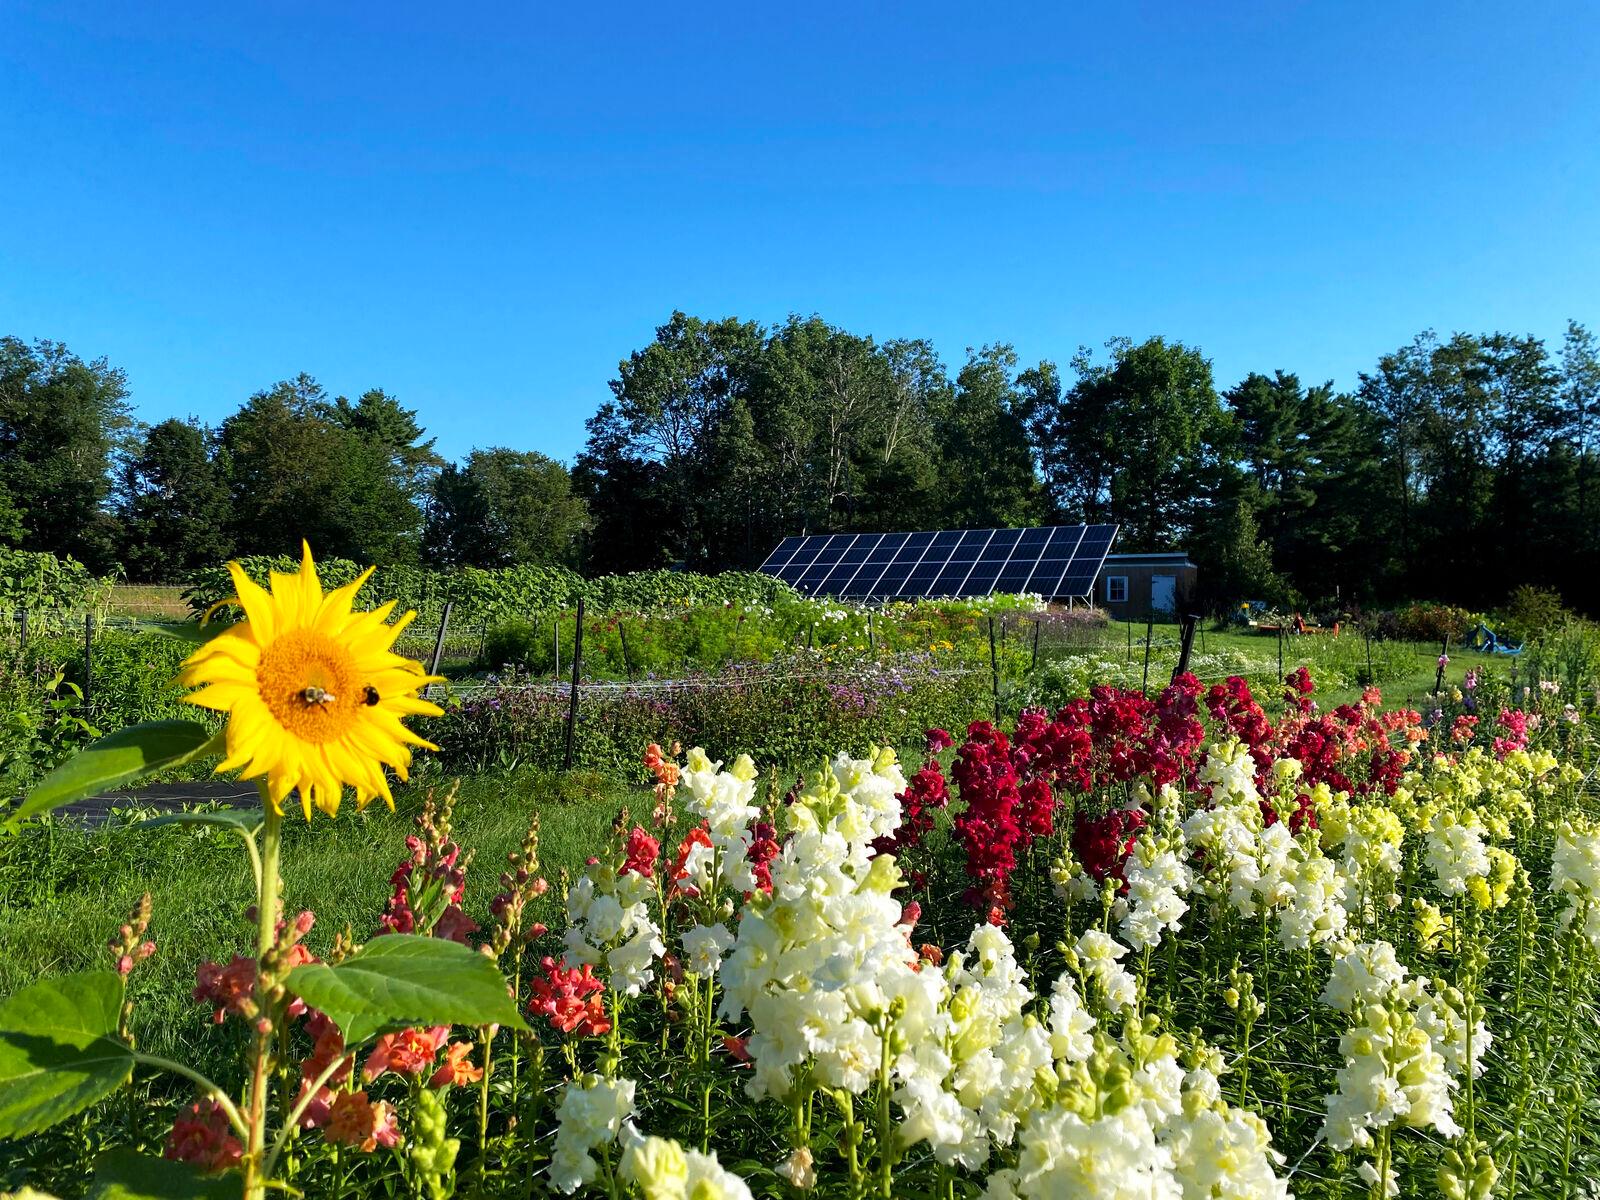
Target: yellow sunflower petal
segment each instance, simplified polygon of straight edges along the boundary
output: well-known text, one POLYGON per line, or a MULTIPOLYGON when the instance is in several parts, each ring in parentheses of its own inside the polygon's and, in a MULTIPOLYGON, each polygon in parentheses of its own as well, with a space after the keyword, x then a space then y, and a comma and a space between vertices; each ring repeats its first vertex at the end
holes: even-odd
POLYGON ((275 611, 270 593, 251 580, 237 562, 229 562, 228 569, 235 587, 236 599, 245 612, 251 636, 260 644, 270 641, 275 633, 275 611))

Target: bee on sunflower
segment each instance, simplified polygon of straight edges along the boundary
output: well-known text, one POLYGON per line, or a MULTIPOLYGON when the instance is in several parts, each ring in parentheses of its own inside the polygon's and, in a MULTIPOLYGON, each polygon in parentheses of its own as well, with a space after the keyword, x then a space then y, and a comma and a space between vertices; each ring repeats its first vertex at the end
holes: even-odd
POLYGON ((441 677, 427 675, 416 662, 392 651, 393 644, 416 614, 409 611, 390 624, 393 601, 365 613, 351 610, 355 595, 372 573, 371 568, 349 584, 324 593, 309 546, 304 543, 299 573, 271 573, 270 591, 254 583, 236 562, 227 564, 237 593, 219 604, 243 609, 244 619, 207 642, 184 662, 178 681, 199 689, 186 697, 189 703, 227 713, 226 754, 216 771, 239 771, 242 779, 255 779, 276 814, 282 816, 284 801, 297 790, 308 821, 314 808, 336 816, 345 787, 350 785, 360 808, 379 796, 393 809, 385 767, 406 781, 414 747, 438 750, 403 725, 405 716, 441 716, 442 710, 418 694, 441 677))

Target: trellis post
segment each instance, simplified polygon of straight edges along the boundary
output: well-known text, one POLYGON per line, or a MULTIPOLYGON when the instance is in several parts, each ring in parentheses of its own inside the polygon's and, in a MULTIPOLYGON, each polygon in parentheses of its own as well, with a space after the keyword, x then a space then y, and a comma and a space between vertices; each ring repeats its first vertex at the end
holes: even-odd
POLYGON ((1180 656, 1172 677, 1174 683, 1181 674, 1188 670, 1191 652, 1195 635, 1199 622, 1198 614, 1184 614, 1180 619, 1181 637, 1180 656))
POLYGON ((585 608, 584 599, 580 594, 577 601, 575 632, 573 651, 569 710, 566 729, 563 770, 571 770, 574 758, 575 725, 578 713, 582 644, 585 608))
POLYGON ((999 676, 994 619, 992 613, 988 618, 988 636, 991 665, 994 717, 997 721, 1001 719, 1000 704, 999 676))
POLYGON ((92 688, 92 644, 94 629, 94 617, 92 613, 86 613, 84 622, 85 638, 85 665, 83 695, 84 710, 87 711, 90 705, 92 688))
MULTIPOLYGON (((441 616, 441 622, 437 632, 435 644, 429 662, 428 675, 437 675, 441 660, 448 624, 452 609, 452 601, 446 601, 441 616)), ((431 690, 431 683, 424 687, 424 696, 431 690)))
POLYGON ((625 620, 619 614, 617 621, 621 650, 624 660, 625 670, 630 683, 635 680, 626 634, 625 620))

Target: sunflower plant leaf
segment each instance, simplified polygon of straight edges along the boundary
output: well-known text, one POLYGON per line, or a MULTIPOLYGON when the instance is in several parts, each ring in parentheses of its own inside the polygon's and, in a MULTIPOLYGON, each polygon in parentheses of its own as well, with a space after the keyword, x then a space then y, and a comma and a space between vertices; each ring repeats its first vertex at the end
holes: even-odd
POLYGON ((57 977, 32 984, 0 1003, 0 1139, 16 1138, 52 1126, 112 1093, 130 1078, 136 1060, 133 1051, 115 1036, 124 994, 123 978, 113 971, 95 971, 57 977))
POLYGON ((140 822, 138 828, 157 828, 172 825, 204 826, 225 830, 249 837, 257 833, 265 822, 265 813, 258 809, 224 809, 213 811, 184 811, 163 814, 140 822))
POLYGON ((141 622, 134 625, 137 631, 157 634, 195 645, 202 645, 237 625, 237 621, 215 621, 204 624, 194 621, 176 621, 172 622, 141 622))
POLYGON ((206 1176, 184 1163, 141 1154, 124 1146, 106 1152, 96 1160, 94 1177, 88 1196, 89 1200, 235 1200, 242 1195, 242 1180, 238 1174, 206 1176))
POLYGON ((293 969, 288 978, 288 990, 336 1022, 348 1045, 356 1045, 382 1032, 414 1026, 450 1025, 527 1027, 517 1011, 503 976, 492 960, 470 948, 448 940, 405 934, 388 934, 374 939, 338 965, 312 964, 293 969))
POLYGON ((5 820, 6 828, 15 828, 20 822, 72 802, 132 783, 157 771, 183 764, 206 753, 220 752, 223 747, 223 736, 194 721, 170 720, 129 727, 95 741, 45 776, 5 820))

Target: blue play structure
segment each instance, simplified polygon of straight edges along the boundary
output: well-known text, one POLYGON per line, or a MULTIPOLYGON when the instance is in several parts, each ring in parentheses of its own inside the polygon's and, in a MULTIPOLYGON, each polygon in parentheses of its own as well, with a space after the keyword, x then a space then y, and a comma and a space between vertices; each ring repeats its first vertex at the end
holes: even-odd
POLYGON ((1466 640, 1466 647, 1479 653, 1502 655, 1517 655, 1523 652, 1524 643, 1519 643, 1513 646, 1497 635, 1483 623, 1479 623, 1466 640))

